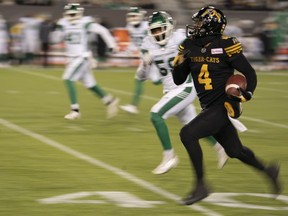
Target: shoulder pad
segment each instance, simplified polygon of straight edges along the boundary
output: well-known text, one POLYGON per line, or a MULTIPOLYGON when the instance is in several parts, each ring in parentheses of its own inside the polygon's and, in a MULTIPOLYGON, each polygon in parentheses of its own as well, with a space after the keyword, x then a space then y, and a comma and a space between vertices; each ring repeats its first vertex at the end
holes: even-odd
POLYGON ((242 53, 243 49, 241 44, 236 37, 230 37, 223 35, 221 38, 223 46, 223 48, 226 53, 229 57, 234 56, 232 55, 237 54, 242 53))
POLYGON ((60 18, 57 22, 57 24, 62 25, 63 25, 67 22, 65 18, 60 18))
POLYGON ((82 20, 86 22, 95 22, 95 19, 93 17, 89 16, 86 16, 82 17, 82 20))
POLYGON ((186 39, 186 33, 185 33, 181 31, 175 31, 174 30, 173 35, 176 35, 177 38, 181 38, 181 41, 185 41, 183 40, 186 39))
POLYGON ((142 21, 141 24, 142 25, 148 28, 149 26, 149 22, 147 21, 142 21))

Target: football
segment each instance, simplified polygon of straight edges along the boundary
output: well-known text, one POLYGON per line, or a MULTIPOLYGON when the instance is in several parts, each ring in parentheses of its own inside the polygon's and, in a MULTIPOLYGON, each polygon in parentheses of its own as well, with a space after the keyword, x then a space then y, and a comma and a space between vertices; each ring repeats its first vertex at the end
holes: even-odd
POLYGON ((227 95, 237 96, 241 96, 241 92, 239 90, 240 87, 242 90, 246 90, 247 86, 246 76, 238 74, 233 74, 235 75, 230 76, 227 81, 226 84, 225 90, 227 95))

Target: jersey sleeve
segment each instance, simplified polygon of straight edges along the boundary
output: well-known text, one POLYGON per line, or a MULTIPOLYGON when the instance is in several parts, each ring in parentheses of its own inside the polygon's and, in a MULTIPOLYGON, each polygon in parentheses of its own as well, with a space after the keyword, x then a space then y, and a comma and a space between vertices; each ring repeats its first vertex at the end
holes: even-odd
POLYGON ((189 58, 185 59, 182 63, 178 64, 182 57, 183 59, 184 54, 189 48, 188 39, 185 39, 178 47, 178 53, 175 57, 173 63, 173 68, 172 72, 173 80, 176 85, 180 85, 184 83, 186 81, 187 77, 190 73, 189 60, 189 58))
POLYGON ((89 32, 93 32, 100 35, 110 49, 111 48, 117 47, 116 41, 115 39, 107 28, 97 23, 93 23, 89 22, 87 26, 89 32))
POLYGON ((49 37, 50 43, 53 44, 59 43, 64 40, 64 35, 63 31, 65 24, 65 20, 63 19, 59 19, 61 20, 58 20, 55 26, 53 31, 52 31, 50 36, 49 37))
POLYGON ((242 45, 238 40, 236 37, 232 37, 222 36, 222 43, 224 52, 226 55, 228 59, 228 61, 231 61, 239 56, 243 54, 243 50, 242 45))
POLYGON ((148 65, 144 66, 142 62, 141 64, 138 68, 136 72, 135 77, 136 80, 145 81, 149 78, 150 68, 151 70, 151 65, 148 65))
POLYGON ((243 54, 243 51, 241 43, 234 37, 229 37, 225 38, 224 36, 223 43, 224 44, 223 48, 227 56, 228 60, 235 69, 240 72, 246 77, 247 81, 247 88, 246 90, 251 92, 253 93, 256 87, 257 83, 257 78, 256 73, 254 69, 247 59, 243 54))
POLYGON ((188 39, 184 39, 183 37, 182 43, 180 40, 180 43, 178 47, 178 55, 179 55, 183 54, 184 50, 185 50, 189 47, 187 43, 188 41, 188 39))
POLYGON ((149 36, 146 36, 143 40, 142 44, 140 48, 142 54, 148 52, 150 48, 149 43, 150 45, 150 40, 149 36))

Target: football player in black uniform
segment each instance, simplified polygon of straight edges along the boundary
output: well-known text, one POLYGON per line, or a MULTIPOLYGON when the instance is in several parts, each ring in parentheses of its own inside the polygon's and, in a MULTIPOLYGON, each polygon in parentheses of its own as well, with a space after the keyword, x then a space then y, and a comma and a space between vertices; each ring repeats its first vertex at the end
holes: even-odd
POLYGON ((264 165, 254 154, 251 150, 242 144, 235 128, 229 119, 228 114, 233 118, 238 118, 242 112, 241 103, 251 99, 257 83, 257 79, 255 71, 247 60, 242 51, 242 47, 236 38, 223 35, 223 32, 227 23, 225 15, 218 9, 212 6, 207 6, 192 16, 193 25, 187 25, 186 28, 187 37, 179 47, 179 52, 174 61, 174 67, 173 76, 174 82, 178 85, 182 84, 191 72, 202 109, 198 116, 180 130, 180 138, 188 153, 196 174, 196 186, 188 196, 181 201, 182 204, 189 205, 201 200, 209 195, 209 190, 205 182, 203 167, 203 157, 202 150, 199 144, 199 139, 209 136, 214 136, 216 139, 224 148, 229 157, 237 159, 263 173, 269 179, 272 184, 274 193, 279 195, 281 188, 278 178, 279 172, 279 164, 264 165), (225 92, 225 85, 228 78, 234 73, 234 69, 244 74, 247 80, 247 90, 239 89, 243 94, 238 97, 228 97, 225 92))

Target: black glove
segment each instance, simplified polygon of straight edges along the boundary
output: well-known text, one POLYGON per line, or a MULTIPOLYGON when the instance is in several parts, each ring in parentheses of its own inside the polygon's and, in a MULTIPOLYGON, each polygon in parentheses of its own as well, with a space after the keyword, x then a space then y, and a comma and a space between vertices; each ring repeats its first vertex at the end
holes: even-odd
POLYGON ((243 90, 244 89, 239 88, 239 90, 241 94, 240 96, 235 96, 229 95, 228 98, 230 98, 232 100, 239 102, 244 102, 248 101, 252 99, 252 94, 253 96, 252 92, 243 90))

